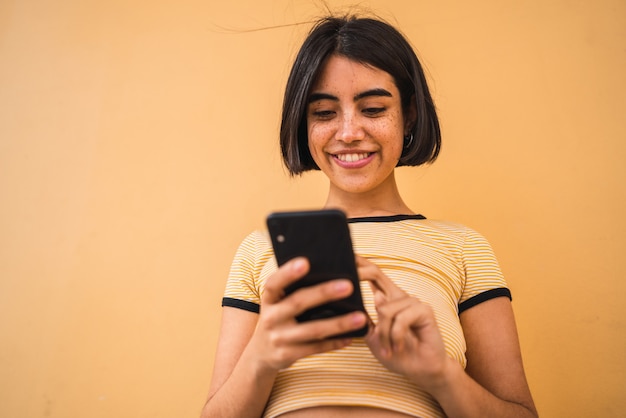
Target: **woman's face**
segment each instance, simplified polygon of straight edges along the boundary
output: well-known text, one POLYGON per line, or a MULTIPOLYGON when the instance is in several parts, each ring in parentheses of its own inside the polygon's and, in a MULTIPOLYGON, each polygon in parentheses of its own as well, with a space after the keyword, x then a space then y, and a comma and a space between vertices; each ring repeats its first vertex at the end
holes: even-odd
POLYGON ((364 193, 395 184, 393 173, 403 149, 403 136, 410 131, 403 114, 400 94, 391 75, 383 70, 356 62, 342 56, 332 55, 323 66, 319 77, 312 88, 307 109, 307 118, 308 144, 313 159, 330 180, 332 187, 351 193, 364 193))

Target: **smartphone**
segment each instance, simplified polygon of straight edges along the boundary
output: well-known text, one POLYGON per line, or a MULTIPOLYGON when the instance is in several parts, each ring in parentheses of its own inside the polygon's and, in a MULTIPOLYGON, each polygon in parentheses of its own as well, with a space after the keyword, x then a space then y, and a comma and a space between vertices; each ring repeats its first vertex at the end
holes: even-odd
MULTIPOLYGON (((306 257, 310 264, 310 270, 306 275, 285 289, 285 293, 289 294, 301 288, 340 278, 349 279, 353 285, 354 292, 345 299, 334 301, 309 309, 296 318, 300 322, 337 316, 358 310, 367 314, 363 303, 349 228, 345 214, 341 210, 327 209, 323 210, 286 212, 274 212, 267 217, 267 225, 278 266, 298 256, 306 257)), ((365 336, 368 329, 367 325, 361 329, 336 336, 336 338, 365 336)))

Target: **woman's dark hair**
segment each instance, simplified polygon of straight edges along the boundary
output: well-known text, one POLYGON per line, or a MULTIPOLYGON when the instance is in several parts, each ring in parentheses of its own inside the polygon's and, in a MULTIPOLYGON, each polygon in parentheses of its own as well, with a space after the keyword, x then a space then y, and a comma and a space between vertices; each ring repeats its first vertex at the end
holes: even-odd
POLYGON ((390 25, 380 20, 350 16, 344 17, 326 17, 317 22, 308 35, 298 53, 289 76, 284 96, 280 137, 280 142, 283 159, 292 176, 310 170, 319 170, 309 151, 308 142, 306 113, 310 91, 327 58, 334 54, 383 70, 392 76, 400 93, 403 110, 406 116, 411 100, 415 102, 417 114, 415 123, 411 130, 414 139, 404 150, 397 166, 416 166, 434 161, 438 156, 441 145, 440 129, 435 107, 426 82, 423 70, 413 49, 401 33, 390 25))

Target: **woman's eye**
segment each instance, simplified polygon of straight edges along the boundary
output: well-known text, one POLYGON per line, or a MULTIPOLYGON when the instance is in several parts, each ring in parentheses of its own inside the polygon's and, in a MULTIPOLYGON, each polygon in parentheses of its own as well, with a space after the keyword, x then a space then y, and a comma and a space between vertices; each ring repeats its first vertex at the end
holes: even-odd
POLYGON ((365 108, 363 111, 366 115, 373 116, 377 115, 385 111, 385 108, 381 108, 383 107, 379 108, 365 108))
POLYGON ((334 114, 334 112, 330 110, 317 110, 319 111, 314 111, 313 114, 315 117, 322 118, 329 118, 333 116, 334 114))

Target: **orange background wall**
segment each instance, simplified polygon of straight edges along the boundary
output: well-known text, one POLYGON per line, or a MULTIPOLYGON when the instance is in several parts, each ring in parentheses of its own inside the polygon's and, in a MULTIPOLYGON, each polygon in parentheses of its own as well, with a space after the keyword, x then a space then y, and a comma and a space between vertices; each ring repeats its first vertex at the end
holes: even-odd
MULTIPOLYGON (((0 4, 0 417, 197 417, 208 388, 220 313, 220 300, 231 257, 241 239, 273 209, 318 207, 324 201, 326 185, 319 173, 289 180, 278 157, 277 135, 281 97, 288 67, 307 27, 287 27, 250 33, 245 30, 308 20, 322 11, 318 1, 155 1, 3 0, 0 4)), ((528 376, 543 417, 619 417, 626 411, 625 203, 626 110, 626 4, 622 1, 446 1, 372 0, 363 4, 398 24, 416 46, 426 65, 443 124, 444 148, 439 162, 428 168, 398 170, 401 188, 412 208, 430 217, 460 221, 479 230, 491 240, 512 289, 528 376)))

